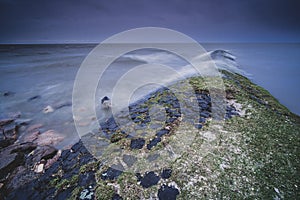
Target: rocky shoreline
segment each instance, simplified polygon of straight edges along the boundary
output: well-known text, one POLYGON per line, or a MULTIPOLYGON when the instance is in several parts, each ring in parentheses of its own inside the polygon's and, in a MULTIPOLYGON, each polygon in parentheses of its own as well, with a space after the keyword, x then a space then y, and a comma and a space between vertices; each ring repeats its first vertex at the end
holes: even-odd
MULTIPOLYGON (((0 199, 155 199, 195 199, 218 198, 291 198, 299 196, 299 157, 300 135, 299 117, 291 113, 267 92, 240 75, 222 71, 226 90, 226 98, 227 104, 224 118, 225 122, 224 128, 214 124, 211 120, 211 103, 210 94, 203 84, 203 80, 197 77, 187 80, 193 86, 197 98, 193 99, 199 107, 199 118, 192 128, 188 126, 183 126, 182 134, 187 134, 189 130, 197 130, 196 136, 186 151, 167 166, 155 168, 136 173, 121 168, 125 166, 129 168, 139 163, 140 155, 150 155, 146 158, 148 163, 156 160, 156 154, 151 152, 168 147, 168 143, 176 137, 175 131, 187 118, 182 117, 180 106, 175 96, 168 89, 163 88, 151 94, 144 99, 130 106, 130 116, 122 116, 127 117, 144 129, 138 135, 128 134, 121 130, 112 117, 101 124, 103 138, 110 144, 115 144, 122 149, 136 154, 125 153, 120 158, 124 166, 118 168, 112 163, 107 164, 106 160, 96 159, 86 147, 86 138, 93 141, 101 132, 96 132, 88 135, 70 148, 63 150, 57 150, 52 146, 63 139, 59 134, 52 130, 40 133, 40 125, 31 125, 29 121, 21 118, 20 114, 0 121, 2 133, 0 143, 1 164, 0 169, 0 199), (163 110, 153 109, 151 116, 156 116, 156 120, 150 119, 150 107, 158 104, 163 110), (25 129, 28 134, 18 139, 18 128, 25 129), (143 135, 146 129, 147 135, 143 135), (159 115, 165 113, 164 117, 159 115)), ((189 99, 191 94, 184 94, 183 97, 189 99)))

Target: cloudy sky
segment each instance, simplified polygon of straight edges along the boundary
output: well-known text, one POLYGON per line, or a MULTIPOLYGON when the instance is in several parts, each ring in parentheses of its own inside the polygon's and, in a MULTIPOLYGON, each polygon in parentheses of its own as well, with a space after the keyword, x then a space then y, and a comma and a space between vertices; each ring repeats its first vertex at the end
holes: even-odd
POLYGON ((155 26, 169 28, 182 32, 201 42, 300 42, 300 0, 209 0, 205 1, 199 0, 91 0, 62 0, 58 1, 32 0, 0 0, 0 43, 52 43, 75 42, 100 42, 113 34, 133 28, 149 26, 155 26))

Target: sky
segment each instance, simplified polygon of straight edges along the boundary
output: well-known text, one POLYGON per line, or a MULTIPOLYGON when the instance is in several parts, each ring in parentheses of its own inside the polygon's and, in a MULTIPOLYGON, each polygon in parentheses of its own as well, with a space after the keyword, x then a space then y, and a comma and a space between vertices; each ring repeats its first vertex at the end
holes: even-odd
POLYGON ((33 0, 0 0, 0 43, 77 43, 88 42, 97 43, 102 41, 112 35, 129 29, 148 26, 170 28, 181 32, 201 42, 300 42, 300 0, 210 0, 206 1, 198 0, 98 0, 61 0, 57 1, 33 0))

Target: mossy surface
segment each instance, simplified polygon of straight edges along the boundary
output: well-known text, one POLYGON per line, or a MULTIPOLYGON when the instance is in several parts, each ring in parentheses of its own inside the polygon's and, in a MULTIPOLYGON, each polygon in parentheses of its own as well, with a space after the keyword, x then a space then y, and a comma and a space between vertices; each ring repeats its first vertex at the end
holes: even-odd
MULTIPOLYGON (((174 120, 167 122, 161 119, 167 119, 167 109, 171 114, 175 110, 160 99, 170 95, 169 91, 164 91, 157 95, 153 94, 136 111, 139 115, 134 117, 138 124, 145 124, 141 130, 126 126, 126 135, 118 129, 115 136, 106 140, 111 143, 107 150, 98 161, 93 160, 81 166, 78 170, 79 175, 74 175, 70 178, 61 180, 62 174, 60 169, 56 175, 51 177, 50 186, 60 191, 73 188, 70 198, 77 199, 84 188, 91 187, 94 199, 110 199, 117 194, 124 199, 157 199, 159 190, 164 186, 178 189, 177 199, 297 199, 300 195, 299 191, 300 183, 300 133, 299 116, 292 113, 264 89, 254 84, 243 76, 222 70, 227 105, 241 106, 240 114, 227 119, 217 120, 208 117, 201 125, 201 129, 197 129, 194 124, 187 123, 184 116, 178 116, 174 120), (137 173, 144 177, 148 171, 152 171, 160 177, 158 183, 149 187, 143 187, 141 180, 137 173), (111 164, 123 164, 125 170, 115 178, 107 178, 111 164), (161 140, 155 147, 147 149, 147 146, 160 129, 168 130, 168 134, 162 135, 161 140), (156 153, 164 151, 175 155, 173 158, 162 164, 155 160, 156 153), (91 174, 95 176, 94 181, 85 187, 79 187, 80 176, 91 174), (141 148, 134 149, 130 148, 132 138, 141 138, 145 139, 145 145, 141 148), (132 170, 128 170, 127 165, 123 159, 125 154, 134 158, 132 170), (151 123, 144 123, 149 117, 138 112, 146 107, 150 107, 151 115, 151 123), (172 170, 171 176, 165 179, 161 176, 162 170, 167 168, 172 170), (129 138, 127 132, 136 134, 129 138), (145 171, 137 171, 133 169, 140 169, 145 171), (124 155, 120 156, 121 149, 124 155)), ((210 78, 193 77, 169 87, 179 90, 177 97, 179 101, 190 100, 187 105, 196 99, 194 94, 190 94, 186 83, 190 84, 195 91, 209 95, 209 88, 206 83, 207 79, 214 81, 210 78)))

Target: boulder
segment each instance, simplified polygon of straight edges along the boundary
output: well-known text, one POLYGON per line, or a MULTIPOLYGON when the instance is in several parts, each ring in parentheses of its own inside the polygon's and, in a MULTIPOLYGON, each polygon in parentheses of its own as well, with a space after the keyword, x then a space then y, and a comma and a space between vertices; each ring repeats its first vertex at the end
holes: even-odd
POLYGON ((45 132, 40 134, 38 137, 39 138, 35 141, 39 146, 50 145, 55 145, 62 141, 64 138, 65 137, 53 130, 49 130, 45 132))

